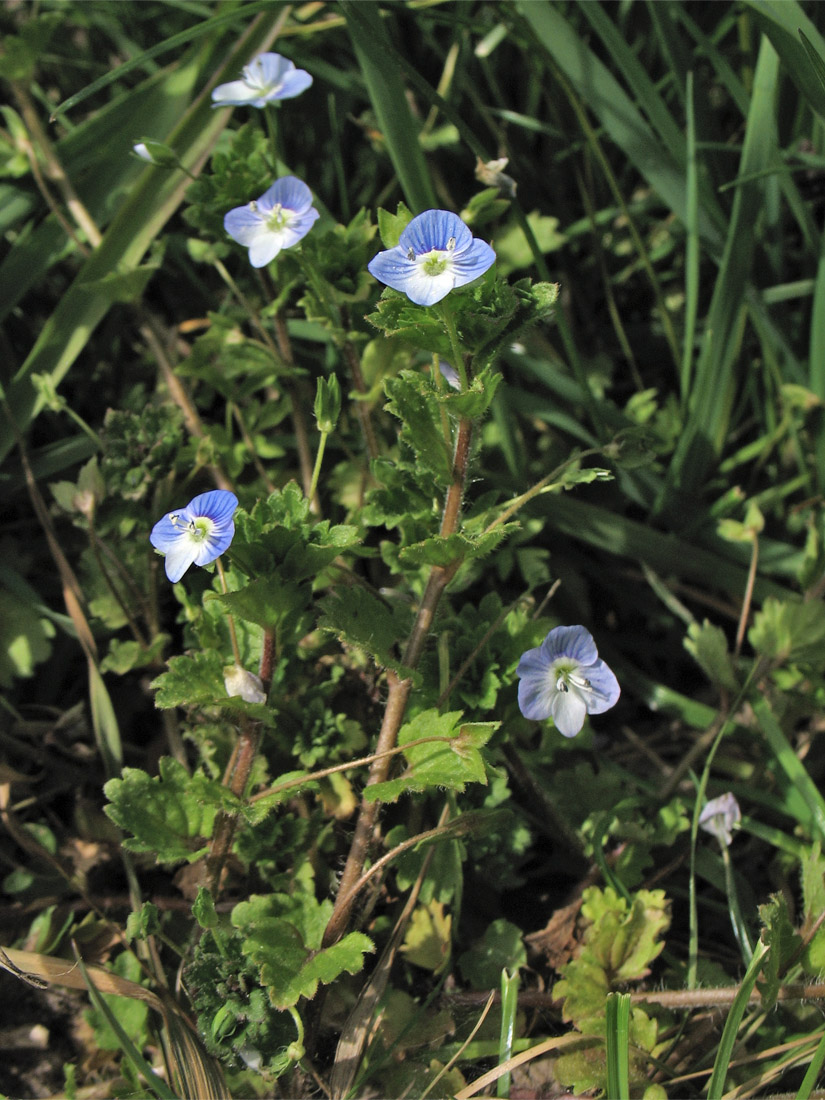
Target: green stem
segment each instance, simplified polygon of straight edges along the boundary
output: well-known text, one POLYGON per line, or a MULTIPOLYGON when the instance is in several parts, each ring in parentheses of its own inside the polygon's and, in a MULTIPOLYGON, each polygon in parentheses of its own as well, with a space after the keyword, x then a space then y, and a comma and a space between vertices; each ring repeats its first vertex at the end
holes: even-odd
POLYGON ((746 966, 750 963, 753 956, 753 949, 742 915, 734 879, 732 863, 728 847, 722 844, 721 853, 725 870, 725 879, 729 910, 734 935, 739 946, 746 966))
POLYGON ((485 529, 484 533, 486 534, 505 522, 531 500, 552 485, 564 471, 569 466, 587 457, 604 454, 604 448, 592 448, 572 455, 524 493, 513 499, 507 507, 485 529))
POLYGON ((371 764, 380 758, 397 755, 420 745, 434 743, 450 744, 451 739, 443 736, 428 736, 408 741, 385 752, 371 754, 367 756, 296 777, 257 793, 249 798, 249 802, 252 803, 292 788, 296 788, 327 777, 331 775, 371 764))
POLYGON ((450 341, 453 359, 453 365, 458 372, 461 383, 461 391, 465 392, 468 388, 468 379, 467 372, 458 338, 454 317, 449 306, 443 303, 439 303, 438 312, 445 325, 450 341))
POLYGON ((327 440, 329 432, 321 432, 319 444, 311 480, 310 488, 307 496, 310 501, 314 499, 316 492, 327 440))
POLYGON ((266 104, 263 112, 265 120, 269 141, 271 161, 271 166, 276 176, 279 170, 278 166, 279 162, 278 151, 278 131, 276 115, 277 108, 272 104, 266 104))
MULTIPOLYGON (((237 666, 242 667, 240 654, 233 615, 227 611, 227 620, 233 652, 235 662, 237 666)), ((221 561, 219 556, 215 562, 224 594, 228 594, 228 588, 225 575, 221 561)))

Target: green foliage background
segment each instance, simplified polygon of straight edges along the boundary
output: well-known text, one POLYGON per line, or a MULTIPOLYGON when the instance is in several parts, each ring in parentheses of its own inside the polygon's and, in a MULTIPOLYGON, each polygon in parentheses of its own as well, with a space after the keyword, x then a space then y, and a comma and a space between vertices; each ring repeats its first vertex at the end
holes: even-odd
POLYGON ((88 1011, 85 1036, 61 1044, 61 1066, 37 1073, 16 1053, 0 1073, 0 1090, 25 1097, 95 1084, 111 1095, 315 1095, 458 1095, 616 1087, 626 1096, 813 1094, 825 1056, 816 982, 823 968, 823 802, 825 366, 823 7, 786 1, 624 3, 526 0, 218 4, 45 0, 0 11, 0 321, 0 483, 0 813, 2 982, 58 981, 49 965, 82 956, 95 994, 75 993, 65 1020, 88 1011), (454 299, 474 377, 462 394, 441 385, 432 359, 453 352, 441 318, 381 289, 365 268, 377 248, 393 246, 410 213, 452 209, 497 250, 497 269, 454 299), (622 701, 571 741, 519 714, 515 670, 521 655, 557 624, 586 624, 622 685, 622 701), (241 497, 224 589, 210 568, 169 586, 147 535, 163 512, 216 485, 241 497), (289 172, 308 182, 322 216, 310 236, 261 273, 222 230, 223 215, 289 172), (271 47, 314 75, 311 90, 271 112, 213 110, 208 92, 271 47), (325 941, 361 802, 380 808, 373 858, 344 934, 325 941), (388 778, 366 785, 391 685, 411 680, 388 778), (474 420, 459 529, 440 531, 459 423, 474 420), (266 705, 227 696, 222 677, 234 660, 226 611, 233 615, 242 666, 268 670, 266 705), (730 789, 744 814, 729 851, 698 827, 704 801, 730 789), (450 579, 419 653, 410 633, 439 569, 450 579), (320 440, 312 410, 319 380, 325 448, 316 498, 306 491, 320 440), (147 165, 130 152, 144 138, 172 149, 167 164, 147 165), (243 738, 255 747, 238 790, 230 779, 243 738), (638 994, 628 1010, 606 1013, 609 994, 638 994), (505 991, 481 1021, 489 991, 505 991))

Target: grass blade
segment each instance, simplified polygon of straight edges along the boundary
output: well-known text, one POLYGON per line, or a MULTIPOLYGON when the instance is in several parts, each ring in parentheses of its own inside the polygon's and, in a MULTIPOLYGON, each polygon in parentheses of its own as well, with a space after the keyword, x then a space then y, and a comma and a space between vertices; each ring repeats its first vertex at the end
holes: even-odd
POLYGON ((801 1084, 796 1094, 795 1100, 808 1100, 816 1084, 825 1061, 825 1034, 823 1034, 801 1084))
POLYGON ((762 961, 769 948, 760 940, 756 947, 751 963, 747 970, 728 1015, 720 1042, 707 1092, 707 1100, 721 1100, 725 1081, 739 1027, 757 978, 762 968, 762 961))
POLYGON ((800 793, 810 813, 813 824, 819 834, 821 840, 825 841, 825 800, 816 785, 792 748, 765 698, 757 698, 753 704, 754 712, 760 727, 789 783, 800 793))
POLYGON ((630 993, 609 993, 606 1002, 606 1047, 607 1069, 607 1096, 612 1100, 629 1100, 629 1047, 630 993))
MULTIPOLYGON (((507 1062, 512 1058, 517 1013, 519 982, 518 968, 512 974, 505 966, 501 973, 501 1023, 498 1056, 499 1065, 507 1062)), ((496 1096, 500 1098, 508 1098, 510 1094, 511 1076, 509 1070, 499 1078, 496 1084, 496 1096)))
POLYGON ((825 118, 825 91, 808 49, 820 57, 825 56, 825 42, 816 27, 796 0, 745 0, 745 8, 753 14, 759 26, 769 38, 782 60, 784 68, 804 98, 821 117, 825 118))
MULTIPOLYGON (((687 195, 683 165, 676 161, 658 139, 617 81, 565 20, 558 7, 544 0, 519 0, 515 7, 532 30, 539 43, 564 73, 581 98, 595 114, 609 136, 683 223, 687 217, 687 195)), ((722 242, 717 228, 702 211, 700 218, 700 234, 713 251, 721 251, 722 242)))
POLYGON ((253 2, 198 22, 193 26, 172 36, 155 46, 130 59, 93 82, 58 105, 51 116, 50 121, 54 121, 60 115, 68 111, 89 97, 115 82, 134 69, 143 67, 146 62, 172 50, 178 49, 189 42, 227 26, 245 21, 272 5, 270 0, 255 0, 253 2))
POLYGON ((673 499, 675 489, 694 494, 706 482, 708 473, 725 442, 737 386, 736 366, 745 322, 745 298, 750 278, 755 244, 753 227, 758 221, 763 200, 764 180, 750 176, 772 167, 776 161, 775 99, 779 72, 779 57, 769 42, 763 38, 759 53, 739 174, 750 179, 737 187, 724 254, 708 314, 704 344, 698 361, 686 426, 669 469, 664 499, 673 499))
POLYGON ((392 58, 392 52, 378 5, 342 0, 341 6, 345 15, 349 32, 370 98, 407 203, 415 214, 437 205, 425 159, 419 140, 418 129, 412 117, 398 70, 392 58))
POLYGON ((681 377, 681 396, 683 403, 687 403, 691 387, 698 306, 700 259, 698 224, 698 183, 694 102, 693 72, 687 74, 686 99, 686 138, 687 144, 686 175, 687 204, 685 226, 687 232, 685 262, 685 312, 681 377))
POLYGON ((124 1030, 109 1006, 96 987, 81 958, 77 954, 76 964, 85 982, 91 1000, 94 1006, 104 1017, 116 1036, 123 1052, 137 1073, 142 1077, 153 1094, 161 1100, 175 1100, 175 1095, 163 1079, 157 1076, 124 1030))
MULTIPOLYGON (((34 373, 47 374, 52 385, 57 386, 80 354, 97 326, 108 312, 114 300, 104 289, 91 289, 90 284, 100 284, 107 276, 122 275, 138 268, 148 248, 181 202, 190 181, 185 172, 148 168, 119 210, 95 252, 86 260, 45 325, 35 345, 7 390, 8 402, 17 431, 23 433, 41 410, 41 403, 29 377, 34 373)), ((228 112, 214 111, 204 95, 188 112, 168 140, 190 171, 201 164, 228 120, 228 112)), ((258 22, 234 49, 224 68, 225 75, 232 75, 255 48, 266 41, 279 14, 277 8, 258 22)), ((0 461, 8 454, 15 442, 15 434, 4 423, 0 428, 0 461)), ((200 61, 193 59, 188 64, 198 67, 200 61)), ((184 80, 184 74, 172 74, 184 80)))

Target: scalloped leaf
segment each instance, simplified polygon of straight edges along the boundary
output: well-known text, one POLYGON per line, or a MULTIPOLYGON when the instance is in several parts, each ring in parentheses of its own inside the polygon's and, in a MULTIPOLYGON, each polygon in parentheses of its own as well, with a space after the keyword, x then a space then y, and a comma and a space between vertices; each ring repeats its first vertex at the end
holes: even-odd
POLYGON ((201 773, 189 774, 181 763, 165 756, 159 763, 160 776, 152 777, 140 769, 124 768, 121 778, 110 779, 103 788, 109 802, 104 811, 119 827, 134 835, 124 840, 123 845, 128 851, 153 853, 161 864, 183 860, 194 862, 206 855, 216 815, 222 810, 237 810, 238 801, 225 786, 201 773))
POLYGON ((344 643, 357 646, 365 650, 379 666, 401 672, 404 668, 395 650, 398 639, 405 637, 408 631, 409 612, 407 608, 392 608, 368 590, 353 586, 348 588, 340 588, 323 600, 324 615, 319 624, 320 628, 336 634, 344 643))
POLYGON ((314 997, 319 983, 328 984, 345 972, 355 974, 363 968, 363 955, 374 950, 373 942, 364 933, 352 932, 329 948, 321 949, 323 934, 332 911, 332 901, 319 902, 310 894, 273 894, 266 896, 255 896, 235 906, 231 916, 232 923, 245 937, 242 952, 260 968, 260 978, 274 1007, 284 1009, 294 1006, 301 997, 314 997))
POLYGON ((421 713, 403 726, 399 733, 398 744, 402 746, 422 738, 444 738, 448 741, 433 741, 405 748, 404 755, 407 761, 407 769, 397 778, 368 787, 363 794, 367 801, 395 802, 405 792, 418 792, 434 787, 463 791, 469 782, 487 783, 486 769, 480 750, 499 726, 499 722, 481 723, 461 723, 461 711, 440 714, 434 707, 421 713))

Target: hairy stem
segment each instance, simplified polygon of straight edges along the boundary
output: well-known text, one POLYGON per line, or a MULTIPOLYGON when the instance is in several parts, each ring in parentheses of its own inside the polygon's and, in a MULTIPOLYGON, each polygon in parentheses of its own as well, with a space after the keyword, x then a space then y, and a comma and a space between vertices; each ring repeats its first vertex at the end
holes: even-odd
MULTIPOLYGON (((380 804, 362 799, 354 836, 339 886, 334 909, 324 936, 324 945, 328 946, 341 938, 347 928, 377 823, 380 804)), ((370 768, 367 787, 386 781, 411 691, 413 681, 408 677, 402 678, 390 670, 388 674, 389 689, 384 715, 375 750, 376 758, 370 768)), ((434 566, 430 574, 403 657, 403 665, 414 670, 419 660, 442 594, 460 565, 458 560, 448 567, 434 566)), ((472 434, 472 420, 462 419, 459 424, 454 455, 452 481, 447 491, 440 531, 442 537, 454 533, 457 528, 462 497, 467 476, 472 434)))
MULTIPOLYGON (((237 798, 242 798, 245 793, 260 740, 261 731, 259 723, 243 719, 239 734, 238 744, 226 772, 223 782, 237 798)), ((236 813, 222 811, 217 817, 209 854, 206 859, 207 885, 214 898, 220 893, 225 865, 233 840, 238 818, 236 813)))

